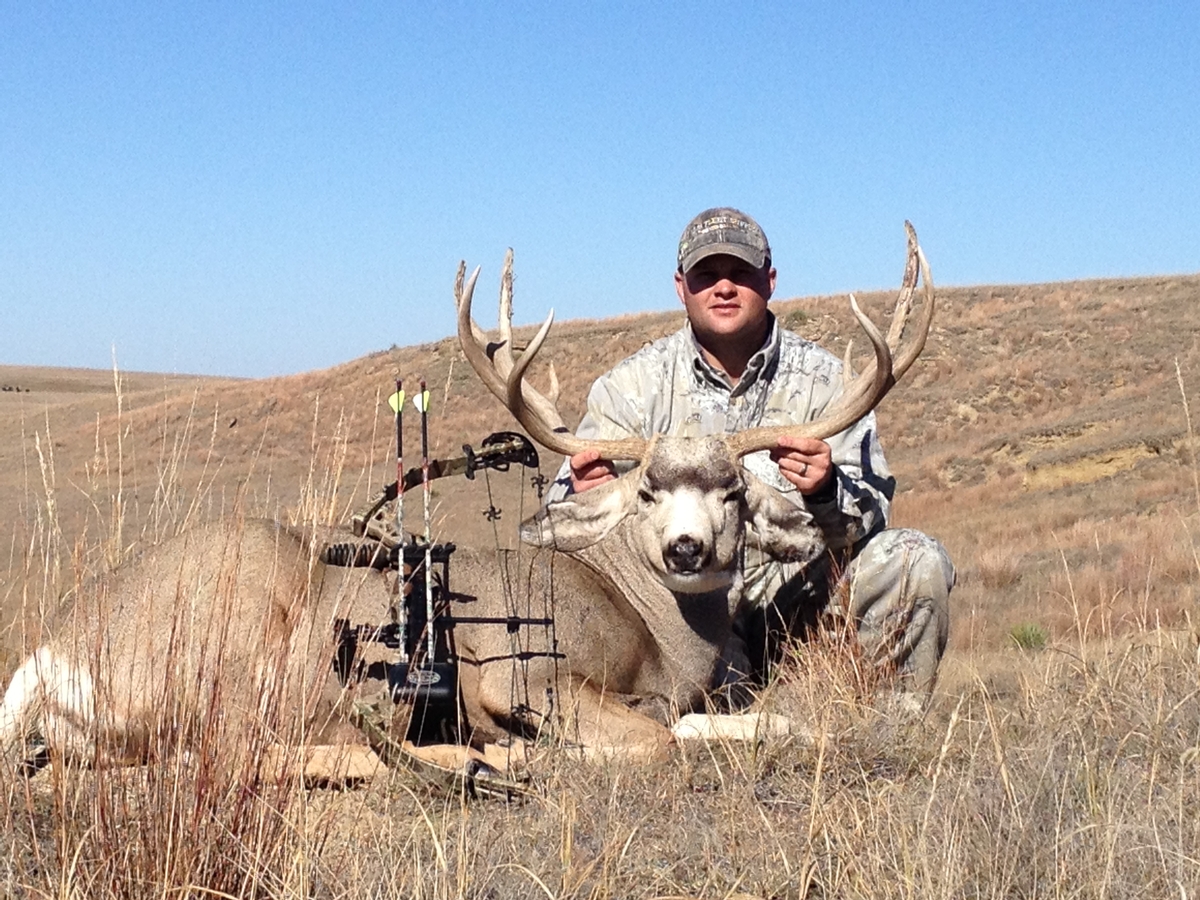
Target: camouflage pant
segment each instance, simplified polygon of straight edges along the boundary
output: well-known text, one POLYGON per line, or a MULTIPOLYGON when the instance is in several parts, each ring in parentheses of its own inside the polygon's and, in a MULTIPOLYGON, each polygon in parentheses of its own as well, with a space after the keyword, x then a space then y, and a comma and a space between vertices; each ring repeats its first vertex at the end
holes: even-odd
POLYGON ((947 640, 949 625, 949 593, 955 582, 955 571, 944 547, 937 540, 912 529, 887 529, 871 537, 847 563, 844 555, 828 554, 803 570, 796 564, 782 563, 748 552, 745 568, 745 603, 734 624, 735 642, 726 658, 731 669, 738 669, 740 652, 751 673, 765 674, 783 642, 812 630, 822 616, 833 616, 854 624, 865 658, 899 675, 902 689, 923 693, 932 690, 947 640))

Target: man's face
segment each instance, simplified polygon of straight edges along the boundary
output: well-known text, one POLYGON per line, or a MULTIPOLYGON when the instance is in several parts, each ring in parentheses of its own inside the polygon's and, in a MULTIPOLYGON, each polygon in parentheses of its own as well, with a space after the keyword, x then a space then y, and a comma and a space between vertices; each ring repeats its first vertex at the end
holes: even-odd
POLYGON ((768 265, 758 270, 741 259, 727 255, 713 255, 699 261, 686 274, 676 271, 675 278, 677 293, 686 310, 693 329, 702 342, 720 341, 724 338, 742 338, 758 336, 764 328, 767 316, 767 303, 775 288, 776 270, 768 265))

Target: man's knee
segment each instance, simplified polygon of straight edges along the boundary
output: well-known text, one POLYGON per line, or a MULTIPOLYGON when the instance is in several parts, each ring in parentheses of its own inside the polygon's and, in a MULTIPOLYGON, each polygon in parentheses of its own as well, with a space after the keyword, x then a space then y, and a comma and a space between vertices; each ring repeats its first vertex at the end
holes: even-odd
POLYGON ((944 547, 936 539, 912 529, 888 529, 873 536, 842 571, 835 558, 826 557, 800 572, 778 564, 759 580, 770 602, 744 605, 733 626, 748 650, 751 669, 761 676, 785 641, 812 631, 825 611, 854 622, 864 647, 883 665, 896 668, 914 690, 929 690, 949 634, 949 593, 955 582, 955 570, 944 547))
POLYGON ((956 580, 955 570, 947 552, 939 541, 921 532, 911 529, 888 529, 876 535, 858 553, 850 567, 854 590, 863 600, 897 592, 932 600, 936 605, 946 600, 956 580))
POLYGON ((859 634, 880 656, 894 664, 916 690, 927 690, 932 687, 938 665, 948 640, 950 615, 948 599, 956 577, 953 565, 944 547, 934 538, 912 529, 893 529, 879 533, 865 546, 852 563, 850 613, 859 624, 859 634))

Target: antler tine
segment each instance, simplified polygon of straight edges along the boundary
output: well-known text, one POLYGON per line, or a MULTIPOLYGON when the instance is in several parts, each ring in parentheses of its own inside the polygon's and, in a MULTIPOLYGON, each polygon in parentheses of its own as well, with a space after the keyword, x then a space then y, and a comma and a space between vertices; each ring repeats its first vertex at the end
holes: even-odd
MULTIPOLYGON (((491 355, 495 345, 490 344, 486 335, 471 316, 471 304, 480 269, 476 267, 464 287, 458 300, 458 328, 459 342, 470 364, 488 388, 502 403, 506 403, 507 394, 506 379, 509 370, 499 371, 491 355)), ((526 382, 523 387, 526 405, 533 408, 537 414, 546 417, 553 427, 563 427, 563 423, 555 407, 526 382)))
MULTIPOLYGON (((465 297, 468 306, 467 317, 468 329, 475 343, 482 348, 486 348, 489 342, 485 333, 470 316, 470 306, 475 284, 480 273, 480 267, 476 267, 464 288, 465 262, 460 261, 455 284, 455 293, 456 309, 461 316, 462 303, 465 297)), ((460 323, 460 344, 470 360, 470 353, 466 344, 461 339, 461 320, 460 323)), ((498 384, 504 383, 501 378, 498 384)))
MULTIPOLYGON (((480 272, 480 267, 476 267, 460 290, 456 282, 457 328, 460 346, 472 367, 488 389, 499 399, 504 400, 505 396, 504 382, 496 373, 484 349, 487 343, 486 336, 471 317, 471 306, 474 289, 480 272)), ((460 262, 460 277, 465 268, 465 264, 460 262)))
MULTIPOLYGON (((905 267, 900 290, 893 308, 892 318, 886 341, 893 354, 892 371, 885 393, 900 379, 922 351, 932 319, 934 308, 931 277, 912 224, 906 220, 907 247, 905 267), (913 340, 897 358, 903 336, 911 315, 919 272, 924 274, 924 301, 921 318, 917 323, 917 329, 913 340)), ((851 373, 848 368, 844 368, 843 374, 849 391, 851 373)), ((846 359, 850 358, 848 344, 846 359)))
POLYGON ((852 296, 850 301, 853 312, 875 351, 875 360, 846 389, 836 403, 817 419, 807 423, 753 428, 733 435, 728 442, 731 451, 737 456, 776 447, 781 437, 788 436, 824 439, 844 430, 866 415, 884 396, 892 384, 892 363, 891 352, 881 332, 859 307, 852 296))
POLYGON ((875 350, 875 360, 857 377, 850 379, 848 353, 845 364, 845 389, 837 401, 816 420, 802 424, 754 428, 734 435, 730 440, 730 447, 738 456, 775 447, 782 436, 808 437, 824 439, 840 432, 869 413, 905 373, 923 350, 935 308, 934 289, 929 267, 911 224, 905 221, 908 243, 905 272, 886 341, 867 316, 860 310, 854 297, 849 298, 853 311, 875 350), (923 282, 923 304, 912 342, 905 347, 899 347, 912 307, 918 274, 923 282))
MULTIPOLYGON (((529 409, 526 393, 529 389, 524 379, 524 374, 546 340, 553 322, 554 313, 552 309, 542 326, 523 352, 516 359, 512 370, 507 377, 505 403, 514 416, 529 432, 531 437, 549 449, 571 456, 586 449, 597 449, 603 458, 611 460, 642 460, 648 443, 642 438, 630 438, 622 440, 594 441, 578 438, 563 426, 560 418, 554 426, 529 409)), ((554 378, 555 388, 557 393, 557 378, 554 378)))
POLYGON ((532 438, 548 448, 567 455, 573 455, 585 447, 587 442, 581 442, 564 427, 560 419, 552 424, 531 413, 524 395, 524 374, 544 342, 553 323, 554 313, 552 308, 546 319, 525 351, 517 357, 506 379, 505 405, 519 422, 526 428, 532 438))
POLYGON ((892 321, 887 338, 890 347, 897 347, 902 338, 912 307, 912 302, 917 281, 918 269, 916 251, 917 245, 915 232, 910 222, 906 220, 905 225, 907 240, 907 248, 905 264, 901 285, 894 308, 892 321))
MULTIPOLYGON (((925 331, 920 329, 913 346, 917 347, 916 353, 909 353, 911 347, 906 350, 906 360, 901 368, 894 358, 895 349, 899 347, 911 313, 919 269, 918 262, 919 247, 913 226, 906 220, 907 246, 906 261, 901 287, 894 305, 891 322, 886 340, 888 347, 893 351, 892 372, 886 391, 891 388, 916 357, 923 345, 925 331)), ((843 382, 845 386, 843 397, 847 402, 852 389, 862 395, 865 386, 872 381, 876 370, 870 368, 871 376, 864 375, 860 381, 853 377, 851 349, 853 341, 848 340, 843 362, 843 382), (853 387, 858 380, 858 388, 853 387)), ((927 303, 926 312, 931 314, 931 309, 927 303)), ((853 306, 855 298, 852 294, 850 298, 853 306)))
MULTIPOLYGON (((924 252, 916 241, 915 231, 913 233, 914 254, 923 284, 923 301, 921 313, 916 325, 913 341, 898 355, 893 368, 894 379, 899 380, 907 371, 923 350, 927 339, 935 309, 935 296, 932 275, 924 252)), ((907 225, 910 230, 913 226, 907 225)))
MULTIPOLYGON (((463 265, 456 286, 457 324, 459 342, 469 363, 486 386, 506 407, 535 440, 553 451, 573 455, 585 449, 596 449, 603 458, 613 460, 642 460, 648 442, 641 438, 607 441, 590 441, 578 438, 565 427, 554 400, 542 395, 524 379, 524 374, 545 341, 553 321, 552 310, 525 352, 514 359, 511 350, 511 325, 506 326, 506 319, 511 316, 511 250, 506 260, 505 276, 502 280, 500 324, 501 343, 492 343, 471 317, 471 304, 480 269, 476 268, 460 288, 463 265)), ((558 391, 557 376, 551 372, 551 394, 556 399, 558 391)))
MULTIPOLYGON (((859 376, 847 375, 842 397, 838 401, 838 409, 844 408, 848 410, 866 404, 869 398, 874 398, 868 407, 868 411, 878 403, 894 383, 894 368, 892 348, 874 323, 860 308, 855 297, 851 294, 850 303, 852 311, 871 344, 875 356, 859 376)), ((836 434, 866 413, 860 413, 858 417, 851 420, 845 425, 828 433, 836 434)))
POLYGON ((512 306, 513 270, 513 251, 510 247, 506 252, 501 275, 498 322, 499 340, 490 350, 492 358, 500 375, 506 378, 513 368, 512 306))

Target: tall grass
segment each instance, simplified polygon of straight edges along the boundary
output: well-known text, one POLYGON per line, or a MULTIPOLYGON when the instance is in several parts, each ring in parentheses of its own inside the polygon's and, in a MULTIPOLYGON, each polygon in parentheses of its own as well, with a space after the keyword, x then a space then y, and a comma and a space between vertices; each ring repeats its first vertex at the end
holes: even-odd
MULTIPOLYGON (((287 640, 271 643, 265 630, 261 652, 247 659, 244 635, 234 636, 233 587, 240 564, 236 531, 219 560, 221 585, 210 610, 193 606, 195 585, 183 568, 161 572, 161 581, 176 584, 173 612, 168 616, 172 651, 162 666, 139 672, 129 689, 152 691, 156 714, 137 756, 149 764, 126 767, 99 763, 87 751, 29 778, 16 754, 0 759, 0 896, 64 897, 309 896, 326 829, 313 815, 303 784, 308 715, 324 683, 298 683, 287 640)), ((110 658, 104 622, 112 615, 108 574, 135 555, 203 522, 220 466, 208 445, 195 448, 196 418, 190 414, 178 431, 162 440, 149 507, 131 507, 132 449, 125 442, 120 377, 115 375, 117 412, 114 435, 97 424, 94 457, 85 469, 88 511, 73 542, 66 541, 58 504, 58 476, 49 426, 34 437, 43 494, 30 500, 19 573, 23 594, 21 653, 42 644, 50 621, 57 620, 56 632, 82 642, 94 672, 122 662, 110 658)), ((314 420, 313 473, 293 514, 310 523, 336 515, 345 441, 318 439, 314 420)), ((120 755, 124 747, 105 742, 107 705, 122 698, 102 696, 97 723, 86 740, 120 755)), ((216 512, 235 522, 242 514, 237 500, 216 512)))
MULTIPOLYGON (((4 867, 10 893, 34 896, 511 897, 1054 897, 1195 896, 1200 887, 1200 819, 1190 814, 1200 799, 1200 712, 1193 636, 1153 630, 1131 637, 1062 645, 1035 657, 1006 651, 959 662, 956 677, 923 721, 899 720, 875 704, 871 677, 851 646, 836 638, 796 648, 762 702, 811 729, 750 744, 682 746, 669 762, 640 765, 578 763, 564 755, 544 757, 535 775, 536 797, 517 803, 483 802, 397 774, 351 793, 306 792, 295 782, 272 781, 245 765, 228 776, 229 754, 200 734, 192 754, 168 756, 147 767, 88 771, 54 768, 30 781, 6 778, 4 867), (997 683, 987 667, 1002 666, 1016 678, 997 683)), ((237 758, 245 763, 262 757, 249 743, 237 758)))
MULTIPOLYGON (((878 701, 877 675, 844 632, 793 648, 759 703, 792 719, 794 731, 749 744, 682 745, 666 762, 583 764, 564 754, 545 754, 532 774, 532 797, 510 803, 474 801, 458 790, 396 771, 353 791, 308 790, 297 777, 282 777, 277 746, 295 747, 304 736, 284 685, 264 679, 254 715, 232 722, 214 714, 229 695, 220 619, 203 635, 202 666, 165 673, 163 710, 148 766, 84 768, 52 766, 31 778, 0 762, 0 897, 565 898, 640 897, 868 898, 987 897, 1200 897, 1200 658, 1185 608, 1166 628, 1154 614, 1127 616, 1123 591, 1180 570, 1153 548, 1186 541, 1181 525, 1157 523, 1138 538, 1123 581, 1101 583, 1090 564, 1117 542, 1064 529, 1056 583, 1012 574, 1024 551, 998 552, 975 576, 1002 591, 1040 589, 1037 620, 1054 626, 1048 648, 1036 654, 986 641, 947 660, 932 709, 920 720, 899 717, 878 701), (200 680, 207 686, 208 716, 172 705, 200 680), (1089 542, 1097 547, 1091 559, 1074 551, 1089 542)), ((48 434, 40 438, 42 497, 19 544, 31 633, 66 598, 89 597, 93 579, 155 540, 203 519, 206 507, 231 516, 237 504, 214 501, 220 462, 213 459, 198 483, 183 484, 184 454, 208 453, 213 441, 195 438, 210 426, 190 421, 158 460, 159 481, 149 508, 130 506, 119 528, 111 515, 92 515, 82 536, 68 540, 55 512, 59 479, 48 434)), ((339 424, 314 442, 309 488, 291 513, 296 520, 320 525, 343 516, 345 447, 339 424)), ((95 509, 104 512, 117 482, 98 432, 94 487, 95 509)), ((129 504, 128 478, 115 493, 129 504)))

